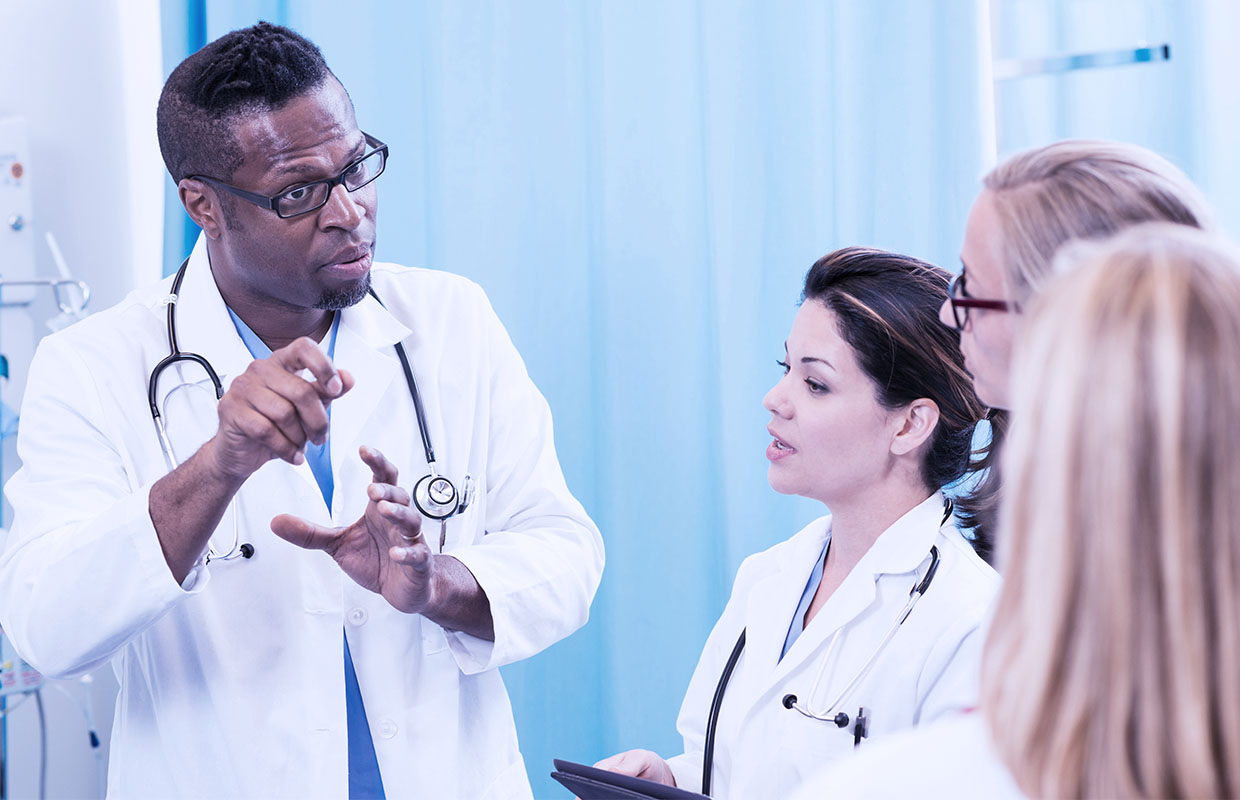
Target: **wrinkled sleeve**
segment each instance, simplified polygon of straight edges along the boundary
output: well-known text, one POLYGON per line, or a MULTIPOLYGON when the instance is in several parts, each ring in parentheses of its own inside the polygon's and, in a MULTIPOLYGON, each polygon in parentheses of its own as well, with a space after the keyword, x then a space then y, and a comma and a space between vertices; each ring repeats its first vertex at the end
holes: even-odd
MULTIPOLYGON (((5 488, 15 513, 0 561, 0 622, 22 656, 40 671, 55 678, 82 674, 108 661, 126 642, 158 620, 168 609, 188 595, 202 590, 208 580, 205 568, 198 567, 178 586, 164 559, 148 510, 149 486, 133 487, 129 459, 119 444, 118 426, 125 423, 104 407, 97 380, 71 342, 64 334, 43 339, 32 362, 20 417, 18 452, 22 465, 5 488)), ((143 414, 141 405, 125 413, 143 414)))
POLYGON ((485 326, 490 372, 485 535, 480 543, 452 552, 471 571, 489 599, 496 639, 492 643, 461 632, 445 632, 450 649, 463 673, 474 674, 530 657, 583 626, 601 577, 604 560, 603 542, 596 526, 567 488, 555 451, 550 408, 529 377, 522 360, 485 297, 479 288, 480 324, 485 326))

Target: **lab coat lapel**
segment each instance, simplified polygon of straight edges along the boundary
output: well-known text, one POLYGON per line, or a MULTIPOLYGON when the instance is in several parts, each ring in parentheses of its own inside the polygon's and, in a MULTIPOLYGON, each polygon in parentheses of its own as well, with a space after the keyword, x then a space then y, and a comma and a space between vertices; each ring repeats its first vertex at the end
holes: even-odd
POLYGON ((864 558, 826 602, 777 666, 772 677, 773 685, 780 686, 789 673, 795 670, 807 659, 813 657, 822 657, 825 644, 840 628, 845 628, 874 602, 876 591, 876 575, 866 566, 864 558))
MULTIPOLYGON (((856 640, 849 642, 850 626, 876 602, 877 584, 884 576, 909 574, 910 579, 926 556, 937 535, 943 500, 938 492, 908 512, 884 532, 828 600, 774 670, 771 689, 783 686, 788 676, 809 660, 814 660, 813 671, 818 669, 817 660, 826 656, 827 644, 837 631, 841 631, 836 669, 828 671, 848 675, 854 661, 861 663, 870 655, 866 644, 856 640)), ((804 591, 803 579, 797 592, 804 591)), ((892 609, 893 622, 897 610, 892 609)))
MULTIPOLYGON (((789 629, 807 583, 825 543, 829 525, 829 519, 817 531, 818 535, 806 537, 797 541, 781 557, 781 562, 776 570, 755 583, 749 597, 746 613, 746 659, 753 659, 753 675, 771 675, 779 671, 782 664, 780 657, 789 629)), ((795 644, 790 653, 797 649, 795 644)))
MULTIPOLYGON (((383 442, 361 442, 362 431, 396 380, 404 384, 402 369, 393 345, 411 335, 411 331, 371 296, 367 296, 354 307, 343 310, 337 337, 334 363, 352 374, 355 384, 349 392, 334 402, 331 426, 331 457, 335 474, 340 475, 344 465, 355 466, 359 444, 370 444, 383 449, 383 442)), ((399 401, 411 405, 412 399, 405 395, 399 401)))

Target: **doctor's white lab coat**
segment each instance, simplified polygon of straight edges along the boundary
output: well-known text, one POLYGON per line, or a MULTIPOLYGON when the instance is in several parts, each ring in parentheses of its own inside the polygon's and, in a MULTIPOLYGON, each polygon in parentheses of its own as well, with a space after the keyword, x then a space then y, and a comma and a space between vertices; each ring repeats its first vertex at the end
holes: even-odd
MULTIPOLYGON (((583 625, 600 578, 604 552, 598 531, 566 487, 554 452, 550 413, 481 290, 465 279, 439 272, 375 264, 372 283, 387 309, 369 297, 341 314, 334 362, 354 374, 356 386, 332 404, 329 440, 335 491, 329 511, 308 466, 269 461, 243 485, 236 504, 241 541, 254 543, 254 559, 200 565, 178 586, 165 563, 148 511, 148 489, 168 471, 147 404, 147 375, 168 350, 165 298, 171 281, 132 293, 123 303, 43 340, 35 357, 22 410, 19 452, 24 466, 6 487, 16 518, 0 566, 0 620, 21 654, 48 676, 73 676, 111 661, 121 685, 112 737, 109 797, 347 797, 347 753, 343 637, 347 634, 388 798, 503 798, 530 796, 505 688, 496 667, 534 654, 583 625), (443 629, 421 616, 400 613, 347 578, 327 554, 294 548, 269 532, 271 517, 288 512, 328 525, 352 524, 364 510, 370 473, 358 456, 359 444, 377 446, 397 467, 407 489, 427 470, 409 389, 392 345, 403 340, 420 388, 440 471, 459 485, 469 472, 478 486, 475 504, 448 524, 446 550, 470 568, 489 598, 497 637, 493 643, 443 629)), ((189 263, 176 313, 180 348, 207 356, 227 386, 252 360, 227 313, 200 241, 189 263)), ((218 427, 214 397, 200 367, 178 366, 161 377, 158 396, 178 460, 186 460, 218 427)), ((217 550, 232 544, 231 509, 212 537, 217 550)), ((427 522, 428 542, 438 545, 439 524, 427 522)))
POLYGON ((850 759, 829 764, 804 783, 792 800, 821 800, 825 798, 863 798, 873 800, 1022 800, 1026 797, 997 753, 990 731, 980 711, 948 716, 931 724, 887 737, 850 759))
POLYGON ((868 711, 870 740, 976 704, 977 670, 983 634, 981 628, 998 588, 998 577, 951 524, 940 527, 944 499, 937 493, 906 514, 881 535, 780 661, 780 654, 794 614, 830 529, 830 517, 821 517, 787 541, 743 561, 730 600, 710 636, 692 678, 677 722, 686 752, 668 760, 679 787, 700 791, 706 722, 719 678, 743 628, 748 641, 726 689, 717 726, 712 783, 713 798, 787 797, 822 765, 853 753, 853 728, 808 718, 781 703, 790 692, 820 715, 858 674, 886 636, 930 562, 930 547, 937 544, 941 560, 936 576, 903 625, 879 655, 871 671, 839 709, 855 719, 860 706, 868 711), (821 684, 812 691, 824 659, 828 660, 821 684), (839 630, 839 640, 828 658, 830 639, 839 630))

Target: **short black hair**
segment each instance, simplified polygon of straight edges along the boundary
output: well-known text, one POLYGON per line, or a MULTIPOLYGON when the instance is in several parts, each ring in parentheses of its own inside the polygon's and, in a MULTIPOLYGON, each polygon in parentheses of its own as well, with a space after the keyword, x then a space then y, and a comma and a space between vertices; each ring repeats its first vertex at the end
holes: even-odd
POLYGON ((244 113, 273 111, 292 99, 306 95, 323 84, 330 72, 318 47, 288 27, 262 22, 248 28, 235 30, 211 42, 178 64, 163 87, 157 110, 157 133, 164 162, 175 183, 196 173, 228 182, 245 159, 235 132, 236 119, 244 113))

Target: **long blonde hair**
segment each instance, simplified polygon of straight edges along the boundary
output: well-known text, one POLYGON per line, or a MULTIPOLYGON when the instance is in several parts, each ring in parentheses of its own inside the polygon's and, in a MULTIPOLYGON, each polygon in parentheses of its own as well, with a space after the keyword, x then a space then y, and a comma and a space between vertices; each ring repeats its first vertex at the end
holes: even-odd
POLYGON ((1024 792, 1034 797, 1231 797, 1240 795, 1240 259, 1222 242, 1191 228, 1159 224, 1135 227, 1109 242, 1063 253, 1060 264, 1077 264, 1035 300, 1026 336, 1016 346, 1014 427, 1004 461, 1008 490, 1000 522, 999 559, 1005 580, 982 661, 982 708, 1001 757, 1024 792))
POLYGON ((1002 264, 1008 298, 1020 304, 1027 300, 1047 276, 1056 251, 1068 240, 1105 238, 1125 228, 1145 222, 1164 221, 1203 228, 1211 227, 1210 211, 1199 191, 1180 170, 1162 157, 1137 145, 1101 140, 1066 140, 1018 153, 997 166, 983 179, 984 187, 992 192, 1006 252, 1002 264))

